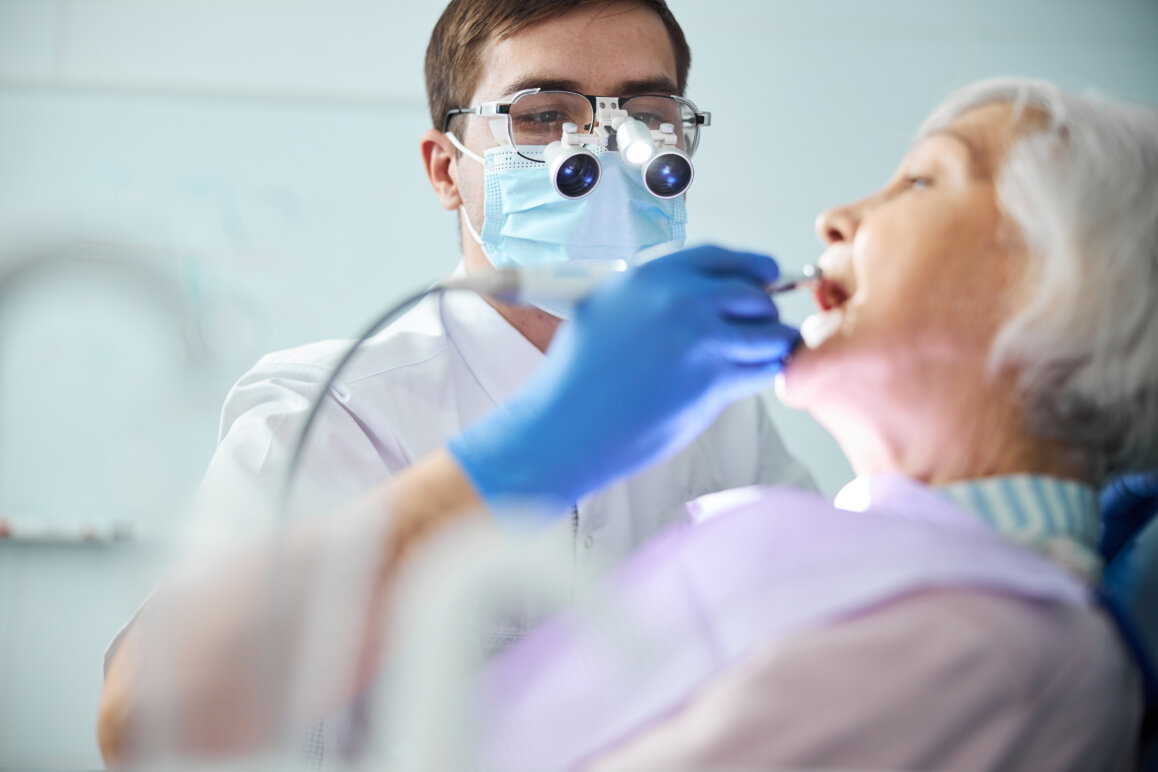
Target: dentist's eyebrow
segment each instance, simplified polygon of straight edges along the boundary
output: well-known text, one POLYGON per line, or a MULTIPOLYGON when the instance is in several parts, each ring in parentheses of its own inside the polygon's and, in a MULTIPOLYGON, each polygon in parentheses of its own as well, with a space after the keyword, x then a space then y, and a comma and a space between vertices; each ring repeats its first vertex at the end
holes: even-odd
POLYGON ((665 77, 652 78, 621 83, 615 96, 628 96, 644 94, 650 94, 679 95, 680 93, 675 83, 665 77))
POLYGON ((578 91, 578 83, 572 80, 544 78, 532 76, 525 76, 509 84, 503 89, 502 93, 508 96, 520 91, 535 88, 546 90, 578 91))
MULTIPOLYGON (((630 96, 642 94, 679 94, 677 87, 668 77, 658 77, 624 82, 619 84, 614 93, 608 94, 593 94, 593 96, 630 96)), ((525 76, 510 83, 505 87, 502 93, 510 95, 523 90, 534 88, 545 90, 560 90, 584 93, 578 82, 568 79, 548 78, 525 76)))

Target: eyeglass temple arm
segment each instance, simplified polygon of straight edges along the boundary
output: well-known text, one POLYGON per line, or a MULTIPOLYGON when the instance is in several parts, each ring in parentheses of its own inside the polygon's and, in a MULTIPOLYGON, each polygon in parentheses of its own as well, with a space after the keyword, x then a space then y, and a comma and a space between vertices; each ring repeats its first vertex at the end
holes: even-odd
POLYGON ((447 111, 444 117, 442 128, 444 134, 448 129, 450 120, 457 115, 468 114, 476 114, 481 116, 496 115, 506 115, 510 113, 510 103, 503 103, 491 102, 481 104, 474 107, 466 108, 456 108, 447 111))

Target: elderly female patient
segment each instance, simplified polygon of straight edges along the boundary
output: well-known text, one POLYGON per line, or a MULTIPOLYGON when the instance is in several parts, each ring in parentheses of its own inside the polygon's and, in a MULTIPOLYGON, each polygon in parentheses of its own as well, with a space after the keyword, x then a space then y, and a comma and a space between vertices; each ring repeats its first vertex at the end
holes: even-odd
POLYGON ((524 750, 498 756, 519 761, 558 758, 564 735, 587 734, 570 757, 599 769, 740 768, 811 764, 840 768, 1127 769, 1132 765, 1141 701, 1132 663, 1103 613, 1063 586, 1065 573, 1085 585, 1099 580, 1097 487, 1107 473, 1154 466, 1158 434, 1158 124, 1155 113, 1078 99, 1040 83, 987 82, 962 90, 933 112, 891 180, 876 194, 818 216, 824 278, 815 292, 820 310, 803 325, 806 343, 785 368, 778 393, 787 404, 808 409, 837 438, 859 476, 836 500, 849 514, 781 489, 750 494, 722 517, 654 544, 627 567, 618 590, 644 632, 663 642, 649 656, 652 666, 619 691, 584 687, 592 678, 626 679, 598 637, 576 633, 564 622, 548 628, 493 669, 491 734, 524 750))
MULTIPOLYGON (((610 586, 644 650, 624 659, 602 634, 567 617, 554 620, 490 665, 480 680, 485 706, 482 758, 501 768, 651 769, 799 767, 1127 770, 1133 762, 1141 706, 1138 673, 1113 627, 1086 590, 1099 579, 1097 487, 1108 473, 1154 467, 1158 451, 1158 119, 1152 111, 1077 98, 1037 82, 985 82, 956 93, 929 118, 892 179, 877 193, 817 218, 824 278, 814 292, 820 309, 803 327, 806 342, 783 368, 779 391, 786 403, 809 410, 838 439, 859 477, 832 503, 789 489, 747 490, 697 507, 725 512, 657 539, 618 572, 610 586)), ((654 261, 612 281, 583 304, 532 383, 512 401, 366 501, 384 525, 384 566, 449 522, 485 519, 477 504, 522 494, 568 500, 677 448, 735 396, 768 386, 792 339, 763 288, 776 274, 767 258, 705 247, 654 261)), ((177 652, 197 678, 186 720, 205 709, 217 725, 250 679, 238 646, 205 645, 177 652)), ((142 644, 127 641, 109 671, 101 723, 105 738, 116 738, 146 706, 132 682, 142 644)), ((198 641, 243 641, 238 629, 257 615, 240 613, 198 624, 198 641)), ((331 705, 363 687, 381 662, 369 653, 366 666, 327 697, 331 705)), ((223 571, 204 598, 241 603, 223 571)), ((395 572, 382 569, 374 592, 384 606, 395 572)), ((346 526, 329 518, 326 535, 346 526)))

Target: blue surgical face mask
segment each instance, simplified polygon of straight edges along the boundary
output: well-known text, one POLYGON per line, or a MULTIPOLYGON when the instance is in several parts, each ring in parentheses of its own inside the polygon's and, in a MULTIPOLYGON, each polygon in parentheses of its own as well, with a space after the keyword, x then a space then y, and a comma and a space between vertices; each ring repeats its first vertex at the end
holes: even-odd
MULTIPOLYGON (((454 145, 469 157, 484 165, 484 217, 481 229, 477 231, 463 208, 459 210, 468 230, 497 269, 585 260, 621 260, 633 265, 643 259, 682 247, 685 239, 686 215, 684 196, 671 199, 659 199, 645 189, 640 170, 626 164, 619 153, 595 149, 603 171, 596 189, 580 200, 564 199, 554 190, 545 164, 523 158, 509 144, 491 148, 481 157, 462 146, 454 135, 448 135, 454 145)), ((570 318, 569 307, 539 307, 560 318, 570 318)))

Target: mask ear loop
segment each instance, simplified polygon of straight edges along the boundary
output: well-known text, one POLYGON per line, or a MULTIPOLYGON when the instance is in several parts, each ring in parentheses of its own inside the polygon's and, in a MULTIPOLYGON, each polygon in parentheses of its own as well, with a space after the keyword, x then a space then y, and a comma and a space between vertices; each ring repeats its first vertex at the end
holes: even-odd
POLYGON ((482 247, 483 244, 480 236, 473 226, 463 206, 460 206, 458 210, 461 218, 468 232, 475 241, 477 243, 482 247))
POLYGON ((484 158, 468 148, 460 142, 453 132, 447 131, 445 135, 454 147, 463 154, 485 166, 485 162, 484 158))
MULTIPOLYGON (((463 154, 485 166, 485 159, 464 146, 453 133, 449 131, 445 133, 451 144, 463 154)), ((471 222, 469 217, 466 212, 464 206, 460 205, 458 209, 459 214, 468 232, 475 241, 482 247, 482 241, 481 237, 471 222)))

